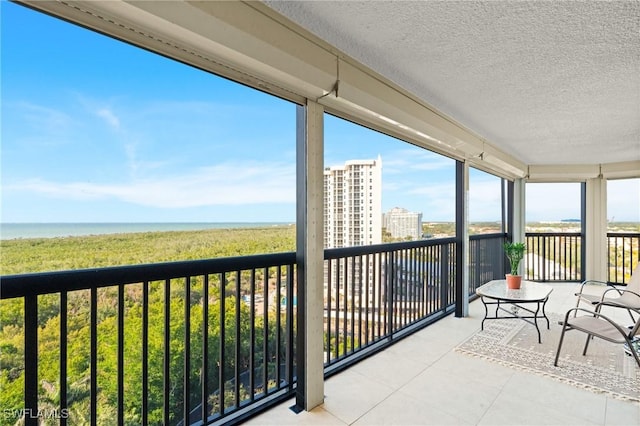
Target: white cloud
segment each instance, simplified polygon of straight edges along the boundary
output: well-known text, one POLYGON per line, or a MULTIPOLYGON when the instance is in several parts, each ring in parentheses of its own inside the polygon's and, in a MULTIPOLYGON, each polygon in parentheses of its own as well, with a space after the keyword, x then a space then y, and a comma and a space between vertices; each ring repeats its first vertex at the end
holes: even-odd
POLYGON ((501 204, 502 204, 501 193, 500 180, 494 177, 480 178, 470 179, 469 202, 469 219, 471 222, 484 221, 498 221, 502 219, 501 204))
POLYGON ((97 110, 96 115, 104 120, 109 126, 115 130, 120 130, 120 120, 113 111, 105 107, 97 110))
POLYGON ((404 149, 391 152, 382 157, 383 173, 388 174, 396 174, 405 173, 408 171, 417 171, 421 172, 430 171, 437 171, 449 169, 453 166, 453 161, 447 158, 421 149, 416 148, 414 149, 404 149))
POLYGON ((453 221, 455 218, 455 184, 451 182, 442 183, 428 182, 421 185, 416 185, 409 193, 410 204, 409 209, 415 211, 423 213, 423 221, 427 222, 432 221, 453 221))
POLYGON ((76 200, 114 199, 128 203, 159 208, 185 208, 218 205, 239 205, 243 204, 295 202, 295 168, 288 165, 277 164, 267 165, 240 163, 228 163, 216 166, 196 169, 191 173, 178 176, 168 176, 140 179, 114 184, 100 184, 88 182, 57 182, 35 179, 8 186, 4 190, 17 190, 61 199, 76 200))
MULTIPOLYGON (((12 114, 12 120, 15 120, 13 124, 19 123, 21 134, 21 140, 25 141, 25 135, 31 135, 28 140, 37 140, 40 145, 52 145, 54 140, 59 141, 65 139, 60 135, 65 135, 68 130, 73 126, 73 121, 70 114, 62 110, 29 102, 23 101, 3 106, 8 109, 8 114, 12 114), (38 132, 49 136, 46 138, 40 138, 34 139, 33 135, 38 132)), ((7 119, 6 118, 3 111, 3 119, 7 119)))

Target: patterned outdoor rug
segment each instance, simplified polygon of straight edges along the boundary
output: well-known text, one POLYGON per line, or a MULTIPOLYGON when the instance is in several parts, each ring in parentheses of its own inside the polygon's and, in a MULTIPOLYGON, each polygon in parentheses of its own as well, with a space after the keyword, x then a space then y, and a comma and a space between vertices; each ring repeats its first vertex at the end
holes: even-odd
POLYGON ((512 367, 551 377, 569 384, 600 393, 607 393, 614 397, 626 400, 640 401, 640 369, 633 358, 624 353, 623 346, 595 338, 590 344, 586 356, 581 356, 587 334, 576 331, 568 331, 565 336, 557 368, 553 364, 562 327, 557 322, 562 319, 559 315, 549 314, 550 322, 550 330, 546 330, 546 323, 544 319, 538 322, 541 332, 542 344, 538 344, 535 326, 516 319, 500 320, 487 320, 483 331, 479 331, 458 347, 456 351, 483 358, 512 367))

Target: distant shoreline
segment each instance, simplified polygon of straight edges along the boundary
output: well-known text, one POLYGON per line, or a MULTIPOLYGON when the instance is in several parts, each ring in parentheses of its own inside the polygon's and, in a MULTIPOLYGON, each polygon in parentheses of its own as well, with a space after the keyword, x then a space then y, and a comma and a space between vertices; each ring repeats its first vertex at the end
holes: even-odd
MULTIPOLYGON (((120 234, 153 232, 192 231, 219 229, 239 229, 294 226, 296 222, 129 222, 84 222, 74 223, 66 222, 44 223, 28 223, 0 223, 0 240, 5 241, 27 239, 78 237, 98 235, 120 234)), ((558 227, 577 227, 580 223, 557 221, 527 222, 527 227, 553 228, 558 227)), ((609 222, 610 229, 621 226, 629 232, 640 232, 640 222, 609 222)), ((453 224, 453 222, 433 222, 423 222, 423 225, 440 225, 453 224)), ((471 222, 471 226, 483 226, 487 224, 493 224, 497 222, 471 222)))
POLYGON ((186 231, 192 231, 214 229, 235 229, 268 227, 289 226, 292 222, 134 222, 130 223, 122 222, 103 222, 61 223, 0 223, 0 240, 8 240, 42 238, 55 238, 113 234, 147 232, 186 231))

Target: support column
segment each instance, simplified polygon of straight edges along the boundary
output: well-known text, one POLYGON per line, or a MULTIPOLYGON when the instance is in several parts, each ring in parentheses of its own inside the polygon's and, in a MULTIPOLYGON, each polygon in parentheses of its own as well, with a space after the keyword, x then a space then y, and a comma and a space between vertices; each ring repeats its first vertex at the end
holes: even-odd
POLYGON ((468 216, 469 182, 469 166, 467 162, 456 161, 456 168, 456 258, 456 294, 455 317, 467 317, 469 313, 469 235, 468 216))
POLYGON ((608 277, 607 268, 607 189, 606 180, 601 177, 586 180, 585 221, 583 225, 585 233, 584 237, 585 253, 585 257, 581 260, 585 266, 585 277, 582 279, 590 279, 602 281, 607 281, 608 277))
POLYGON ((297 107, 297 209, 296 234, 297 270, 297 339, 296 356, 297 386, 295 411, 310 410, 323 403, 324 396, 323 331, 323 264, 324 258, 323 249, 324 192, 323 171, 323 106, 308 100, 306 107, 297 107))
POLYGON ((514 201, 513 205, 514 207, 512 230, 513 242, 525 242, 526 220, 526 198, 525 183, 524 179, 520 178, 514 181, 514 201))

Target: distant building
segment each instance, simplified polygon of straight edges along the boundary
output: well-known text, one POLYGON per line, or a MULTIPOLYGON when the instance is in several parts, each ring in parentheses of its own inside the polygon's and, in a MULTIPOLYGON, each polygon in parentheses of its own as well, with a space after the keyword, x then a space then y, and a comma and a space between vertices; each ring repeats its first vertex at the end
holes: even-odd
POLYGON ((420 239, 422 235, 422 213, 410 212, 407 209, 396 207, 383 215, 383 227, 390 233, 393 238, 404 239, 409 238, 412 240, 420 239))
MULTIPOLYGON (((324 172, 324 248, 334 248, 371 245, 382 243, 382 163, 379 156, 376 160, 351 160, 340 166, 326 168, 324 172)), ((362 264, 353 264, 345 270, 344 265, 333 259, 329 264, 325 263, 325 295, 334 300, 351 301, 359 306, 367 304, 372 305, 375 300, 380 300, 379 290, 382 286, 373 284, 380 278, 373 275, 374 267, 373 258, 362 264), (348 282, 353 284, 336 286, 339 282, 348 282)))
POLYGON ((378 244, 382 242, 381 204, 382 194, 382 162, 380 157, 376 160, 351 160, 346 162, 344 166, 327 167, 324 172, 324 248, 334 248, 378 244))

